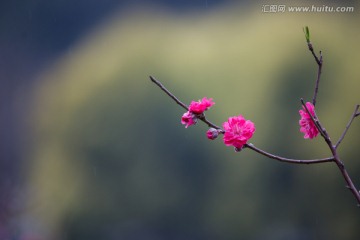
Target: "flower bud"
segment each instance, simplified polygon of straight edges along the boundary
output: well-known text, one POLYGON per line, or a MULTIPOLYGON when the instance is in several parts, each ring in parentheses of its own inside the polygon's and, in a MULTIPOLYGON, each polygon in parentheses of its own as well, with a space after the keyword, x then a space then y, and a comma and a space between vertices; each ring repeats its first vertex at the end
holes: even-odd
POLYGON ((214 128, 210 128, 207 132, 206 135, 207 133, 207 138, 211 140, 213 140, 217 138, 219 134, 218 130, 214 128))

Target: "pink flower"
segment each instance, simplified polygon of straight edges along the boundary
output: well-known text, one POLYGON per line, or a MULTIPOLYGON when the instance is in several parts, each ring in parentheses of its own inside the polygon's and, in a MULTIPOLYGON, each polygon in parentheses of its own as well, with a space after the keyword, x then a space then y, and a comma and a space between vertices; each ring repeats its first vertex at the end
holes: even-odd
POLYGON ((189 111, 195 114, 201 114, 205 111, 209 109, 211 106, 215 104, 212 100, 212 98, 208 99, 205 96, 203 99, 196 102, 194 101, 191 102, 189 106, 189 111))
POLYGON ((188 111, 189 112, 184 113, 181 119, 181 123, 187 126, 184 127, 186 128, 192 125, 196 124, 197 120, 196 116, 192 113, 188 111))
POLYGON ((192 125, 196 124, 197 120, 197 115, 199 115, 203 113, 204 111, 208 110, 211 106, 215 104, 212 100, 212 98, 207 99, 205 96, 203 99, 196 102, 194 101, 191 102, 188 109, 189 109, 188 112, 184 113, 181 120, 181 123, 186 125, 186 128, 192 125))
POLYGON ((206 135, 207 133, 207 138, 211 140, 213 140, 217 138, 219 134, 218 130, 214 128, 210 128, 207 132, 206 135))
MULTIPOLYGON (((316 126, 312 120, 311 117, 306 110, 304 106, 303 105, 303 110, 299 110, 299 115, 300 113, 301 118, 299 121, 300 128, 300 132, 301 132, 305 134, 304 137, 306 139, 310 138, 311 139, 315 138, 317 136, 319 132, 316 126)), ((315 108, 313 104, 307 101, 306 106, 310 113, 314 118, 315 115, 315 108)))
POLYGON ((228 118, 228 121, 223 123, 223 127, 225 131, 223 139, 224 140, 224 144, 228 146, 234 146, 237 150, 241 150, 244 144, 246 144, 248 140, 252 137, 256 129, 254 123, 249 120, 247 120, 241 115, 237 116, 228 118))

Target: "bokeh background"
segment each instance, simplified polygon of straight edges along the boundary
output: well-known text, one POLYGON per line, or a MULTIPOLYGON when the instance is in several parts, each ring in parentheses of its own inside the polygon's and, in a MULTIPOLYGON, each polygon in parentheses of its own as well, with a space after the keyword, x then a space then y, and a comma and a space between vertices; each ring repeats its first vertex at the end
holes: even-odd
MULTIPOLYGON (((221 139, 210 141, 205 138, 206 126, 201 123, 186 129, 179 122, 184 111, 148 80, 148 75, 154 76, 186 103, 206 96, 214 98, 216 104, 206 116, 219 125, 229 117, 241 114, 255 122, 257 129, 251 142, 263 149, 286 157, 299 158, 327 157, 331 154, 321 139, 304 140, 298 125, 301 97, 311 101, 317 67, 307 47, 302 29, 305 25, 310 26, 312 41, 317 51, 323 50, 324 65, 316 112, 334 140, 340 136, 356 104, 360 103, 360 56, 359 3, 355 1, 287 1, 285 6, 353 6, 353 13, 263 13, 263 5, 278 5, 278 1, 221 1, 213 0, 177 1, 53 0, 1 1, 0 14, 0 125, 0 239, 42 240, 53 239, 123 239, 140 240, 185 239, 189 240, 236 239, 272 240, 359 239, 360 212, 351 193, 344 187, 345 183, 334 164, 302 166, 279 163, 247 150, 238 153, 223 144, 221 139)), ((340 148, 340 154, 356 185, 360 187, 359 137, 360 123, 356 119, 340 148)))

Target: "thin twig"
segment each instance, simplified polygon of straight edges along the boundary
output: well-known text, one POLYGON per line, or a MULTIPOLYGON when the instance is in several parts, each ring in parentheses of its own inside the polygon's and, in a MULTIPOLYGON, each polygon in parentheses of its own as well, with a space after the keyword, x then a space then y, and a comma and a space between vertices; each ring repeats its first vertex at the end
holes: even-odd
POLYGON ((316 105, 316 101, 318 92, 320 79, 322 71, 323 62, 323 58, 321 50, 320 52, 320 58, 321 59, 317 60, 318 66, 317 78, 314 92, 313 100, 312 102, 314 106, 316 105))
POLYGON ((316 103, 316 100, 318 92, 320 79, 322 70, 323 62, 323 58, 321 50, 319 53, 320 57, 319 57, 315 54, 314 49, 311 42, 309 40, 308 42, 308 46, 309 50, 312 54, 318 66, 317 78, 315 86, 313 98, 312 102, 315 107, 316 103))
POLYGON ((320 59, 318 58, 314 51, 314 49, 311 42, 308 42, 308 47, 314 58, 317 64, 320 65, 321 63, 320 59))
POLYGON ((321 163, 330 162, 334 161, 334 157, 330 157, 321 159, 314 159, 308 160, 294 159, 286 158, 271 154, 254 146, 253 144, 249 143, 250 144, 246 144, 245 147, 249 148, 260 154, 273 159, 283 162, 295 164, 316 164, 321 163))
POLYGON ((164 91, 167 95, 171 97, 175 102, 186 110, 188 111, 188 107, 187 105, 183 103, 178 99, 169 91, 157 80, 154 77, 150 76, 149 77, 152 82, 153 82, 164 91))
POLYGON ((345 129, 338 141, 336 145, 335 146, 336 149, 340 144, 344 138, 353 121, 355 117, 357 117, 359 113, 358 112, 360 105, 356 105, 355 108, 355 109, 345 129))
POLYGON ((197 116, 198 118, 199 119, 208 125, 208 126, 216 129, 219 130, 219 133, 225 133, 225 131, 220 127, 216 125, 208 120, 207 119, 204 114, 199 115, 201 116, 197 116))
POLYGON ((357 112, 355 115, 355 117, 358 117, 360 114, 360 112, 357 112))
POLYGON ((315 107, 316 103, 316 100, 318 92, 320 79, 322 70, 323 60, 322 54, 321 50, 319 53, 320 55, 320 58, 318 58, 314 51, 314 50, 311 43, 308 43, 309 49, 311 52, 318 66, 317 78, 315 88, 312 102, 315 107))

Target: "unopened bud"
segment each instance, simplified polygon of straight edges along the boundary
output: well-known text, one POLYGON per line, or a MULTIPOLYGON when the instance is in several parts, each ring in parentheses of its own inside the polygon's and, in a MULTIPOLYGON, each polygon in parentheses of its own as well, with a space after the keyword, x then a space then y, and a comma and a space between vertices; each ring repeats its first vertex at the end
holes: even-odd
POLYGON ((218 130, 214 128, 210 128, 207 132, 206 135, 207 133, 207 138, 211 140, 213 140, 217 138, 219 134, 218 130))

